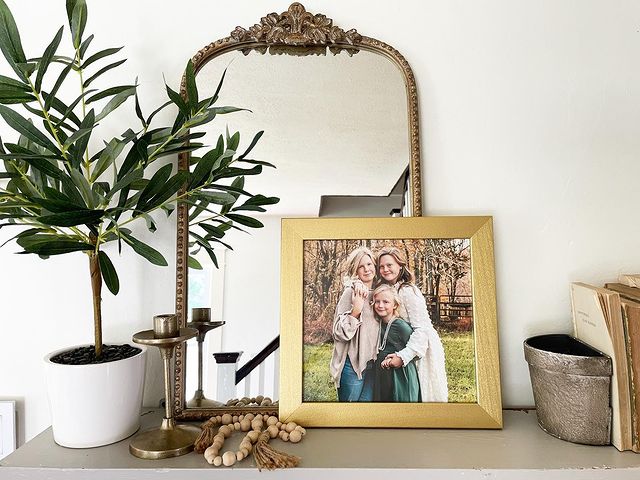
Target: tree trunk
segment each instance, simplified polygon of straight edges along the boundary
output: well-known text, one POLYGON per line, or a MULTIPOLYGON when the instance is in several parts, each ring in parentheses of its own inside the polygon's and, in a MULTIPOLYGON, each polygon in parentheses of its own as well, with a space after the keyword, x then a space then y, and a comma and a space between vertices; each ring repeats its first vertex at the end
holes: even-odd
POLYGON ((93 251, 89 254, 92 295, 93 299, 94 329, 95 351, 96 358, 100 358, 102 353, 102 343, 101 292, 102 282, 100 266, 97 252, 93 251))

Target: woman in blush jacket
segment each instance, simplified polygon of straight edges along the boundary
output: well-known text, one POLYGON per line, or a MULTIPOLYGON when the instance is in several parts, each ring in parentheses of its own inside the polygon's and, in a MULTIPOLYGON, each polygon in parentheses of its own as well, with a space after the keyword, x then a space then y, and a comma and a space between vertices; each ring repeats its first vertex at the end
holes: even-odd
POLYGON ((406 320, 414 330, 409 339, 405 348, 397 352, 388 355, 381 365, 384 368, 398 368, 409 364, 415 357, 418 373, 422 402, 448 402, 448 392, 444 350, 439 336, 432 324, 427 309, 425 298, 415 284, 413 274, 408 270, 406 258, 399 249, 392 247, 381 249, 377 257, 378 270, 382 283, 393 285, 396 289, 406 312, 406 320))
POLYGON ((338 302, 335 313, 333 327, 334 346, 330 366, 330 372, 336 386, 339 402, 373 402, 374 362, 377 355, 379 324, 374 315, 371 303, 371 290, 376 272, 376 267, 373 254, 367 247, 359 247, 350 253, 346 261, 345 287, 338 302))

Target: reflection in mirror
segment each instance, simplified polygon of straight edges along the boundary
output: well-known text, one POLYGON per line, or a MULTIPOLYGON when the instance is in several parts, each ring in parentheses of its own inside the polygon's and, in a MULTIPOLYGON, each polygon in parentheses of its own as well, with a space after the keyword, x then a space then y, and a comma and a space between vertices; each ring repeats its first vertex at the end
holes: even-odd
MULTIPOLYGON (((279 334, 279 252, 280 218, 286 217, 342 216, 377 217, 401 214, 407 196, 409 161, 408 111, 406 89, 402 73, 388 58, 368 51, 359 51, 355 54, 294 56, 232 51, 209 61, 197 74, 198 87, 204 97, 213 94, 225 70, 226 74, 218 104, 244 107, 252 111, 236 113, 225 118, 230 133, 239 132, 250 139, 262 128, 265 132, 250 157, 274 164, 276 169, 265 168, 261 175, 246 177, 245 190, 282 198, 280 204, 269 206, 268 213, 257 215, 265 227, 247 234, 238 231, 228 232, 224 239, 234 250, 221 249, 216 253, 220 268, 216 269, 204 251, 196 256, 203 270, 189 269, 189 308, 212 307, 212 320, 225 323, 224 327, 209 332, 199 348, 195 339, 187 347, 187 399, 194 390, 196 400, 204 394, 207 399, 228 400, 220 397, 224 389, 216 370, 226 367, 216 363, 212 354, 216 352, 242 352, 240 364, 251 359, 279 334), (196 368, 200 349, 203 355, 201 393, 196 368)), ((258 393, 277 399, 274 358, 264 363, 257 376, 252 375, 238 385, 239 396, 255 397, 258 393)), ((203 141, 213 145, 224 131, 209 130, 203 141)), ((189 402, 188 407, 203 405, 201 400, 189 402)))
MULTIPOLYGON (((217 104, 251 109, 220 118, 216 124, 221 130, 208 130, 203 143, 215 145, 220 134, 240 132, 240 151, 244 150, 259 131, 265 132, 249 157, 275 165, 275 169, 265 167, 259 176, 247 176, 243 189, 281 199, 277 205, 269 205, 266 213, 251 212, 264 225, 250 234, 230 230, 223 239, 233 250, 221 244, 215 253, 218 269, 206 253, 189 249, 187 212, 182 205, 178 210, 177 285, 176 310, 183 324, 197 320, 200 310, 192 318, 192 309, 208 308, 207 322, 224 322, 223 326, 208 330, 199 340, 191 340, 176 356, 176 396, 174 400, 179 418, 188 419, 205 418, 221 412, 212 409, 233 396, 241 400, 233 405, 257 413, 256 405, 268 406, 278 399, 280 272, 280 222, 282 217, 377 217, 421 215, 419 134, 416 85, 410 67, 400 53, 385 43, 336 26, 325 15, 308 13, 298 2, 281 14, 269 14, 248 30, 238 26, 229 36, 205 47, 194 56, 196 79, 202 96, 214 94, 223 73, 225 77, 217 104), (194 259, 201 267, 185 269, 190 252, 194 259)), ((181 156, 180 168, 188 168, 188 157, 181 156)))

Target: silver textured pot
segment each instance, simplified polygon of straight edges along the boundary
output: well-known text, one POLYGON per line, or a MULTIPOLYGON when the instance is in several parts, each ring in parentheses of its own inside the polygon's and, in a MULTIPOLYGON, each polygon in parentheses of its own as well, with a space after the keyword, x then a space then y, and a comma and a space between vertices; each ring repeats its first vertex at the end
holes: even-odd
POLYGON ((607 356, 584 343, 568 335, 554 334, 532 337, 524 341, 524 354, 529 367, 539 426, 546 432, 561 439, 576 443, 596 445, 610 444, 611 425, 610 390, 612 370, 611 359, 607 356))

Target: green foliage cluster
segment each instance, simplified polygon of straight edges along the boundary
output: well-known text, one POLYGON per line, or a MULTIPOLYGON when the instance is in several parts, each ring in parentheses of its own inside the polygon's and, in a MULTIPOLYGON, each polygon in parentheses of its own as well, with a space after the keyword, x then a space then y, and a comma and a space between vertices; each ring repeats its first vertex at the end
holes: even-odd
MULTIPOLYGON (((476 402, 475 360, 473 332, 455 332, 453 333, 440 333, 441 338, 445 352, 445 366, 447 375, 449 394, 449 402, 476 402)), ((311 345, 305 344, 303 348, 303 400, 309 402, 337 402, 337 395, 335 387, 329 373, 329 366, 334 344, 326 343, 325 344, 311 345)))
MULTIPOLYGON (((94 89, 96 80, 124 63, 124 59, 111 61, 122 47, 90 52, 94 35, 84 36, 88 13, 85 0, 66 0, 66 10, 73 47, 71 56, 58 53, 64 30, 60 28, 39 57, 27 58, 23 50, 18 29, 8 6, 0 0, 0 48, 15 77, 0 76, 0 117, 19 137, 15 143, 0 141, 0 228, 18 225, 26 227, 13 237, 24 253, 46 257, 80 251, 90 258, 96 328, 96 355, 101 345, 100 289, 103 281, 113 294, 118 294, 120 283, 115 267, 102 246, 116 241, 119 253, 125 244, 154 265, 168 265, 161 253, 135 236, 128 225, 141 218, 152 233, 157 229, 152 213, 163 209, 169 216, 178 201, 188 205, 192 227, 191 250, 204 249, 217 264, 212 245, 219 243, 229 229, 260 228, 261 222, 244 212, 265 212, 265 206, 279 202, 277 198, 251 194, 244 189, 244 176, 260 174, 267 164, 247 157, 263 133, 258 133, 243 153, 239 153, 240 133, 221 135, 213 149, 198 142, 206 133, 193 130, 210 123, 219 115, 237 112, 240 108, 216 105, 223 77, 213 97, 199 98, 193 66, 190 61, 185 70, 186 98, 166 85, 168 101, 148 115, 143 114, 137 94, 137 83, 94 89), (139 125, 126 129, 121 135, 98 142, 92 136, 98 126, 130 98, 133 102, 139 125), (162 157, 191 152, 191 171, 176 171, 170 163, 157 168, 162 157), (178 107, 175 119, 170 126, 152 126, 153 118, 166 107, 178 107), (66 101, 59 93, 71 82, 78 86, 75 98, 66 101), (25 108, 26 112, 19 113, 15 107, 25 108)), ((190 259, 191 266, 197 267, 196 259, 190 259)))

